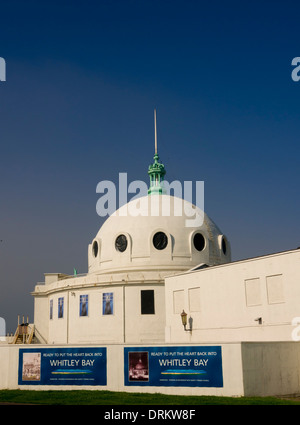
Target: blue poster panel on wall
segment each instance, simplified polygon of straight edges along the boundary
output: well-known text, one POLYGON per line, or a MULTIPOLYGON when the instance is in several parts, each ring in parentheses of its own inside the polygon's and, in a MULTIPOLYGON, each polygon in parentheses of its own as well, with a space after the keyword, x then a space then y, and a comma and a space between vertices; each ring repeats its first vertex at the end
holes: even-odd
POLYGON ((100 347, 96 348, 42 348, 20 349, 19 354, 18 384, 21 385, 107 385, 107 356, 105 347, 100 347))
POLYGON ((167 346, 165 347, 142 347, 124 348, 124 384, 127 386, 172 386, 195 387, 223 387, 222 356, 221 346, 186 346, 172 347, 167 346))
POLYGON ((102 314, 105 315, 113 314, 113 293, 103 293, 102 310, 102 314))

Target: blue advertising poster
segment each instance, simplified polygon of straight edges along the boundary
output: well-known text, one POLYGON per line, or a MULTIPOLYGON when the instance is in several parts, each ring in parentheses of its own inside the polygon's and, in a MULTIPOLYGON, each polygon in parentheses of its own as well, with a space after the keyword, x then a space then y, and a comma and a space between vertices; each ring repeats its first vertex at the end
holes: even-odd
POLYGON ((176 386, 199 387, 223 387, 222 358, 221 346, 182 346, 180 347, 150 347, 124 348, 124 371, 125 375, 124 384, 127 386, 176 386))
POLYGON ((103 293, 102 311, 102 314, 105 315, 113 314, 113 293, 103 293))
POLYGON ((80 295, 80 308, 79 315, 82 316, 88 316, 88 295, 80 295))
POLYGON ((98 348, 41 348, 19 349, 19 360, 18 385, 107 385, 107 361, 106 348, 100 347, 98 348))

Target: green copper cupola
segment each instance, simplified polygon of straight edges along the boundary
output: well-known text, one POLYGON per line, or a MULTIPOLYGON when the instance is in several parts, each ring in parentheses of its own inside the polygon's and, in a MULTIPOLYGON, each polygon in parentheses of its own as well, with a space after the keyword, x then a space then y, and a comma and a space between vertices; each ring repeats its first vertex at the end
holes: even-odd
POLYGON ((157 138, 156 115, 156 110, 154 110, 154 114, 155 136, 155 148, 154 163, 150 165, 149 166, 148 170, 148 174, 150 178, 150 186, 148 190, 148 194, 150 195, 155 194, 161 194, 165 192, 163 185, 164 176, 166 173, 165 168, 163 164, 159 162, 159 157, 157 151, 157 138))
POLYGON ((148 194, 159 194, 164 193, 163 184, 164 176, 166 173, 165 169, 163 164, 159 162, 159 157, 157 153, 155 153, 154 158, 154 163, 151 165, 149 165, 148 174, 150 178, 150 186, 148 190, 148 194))

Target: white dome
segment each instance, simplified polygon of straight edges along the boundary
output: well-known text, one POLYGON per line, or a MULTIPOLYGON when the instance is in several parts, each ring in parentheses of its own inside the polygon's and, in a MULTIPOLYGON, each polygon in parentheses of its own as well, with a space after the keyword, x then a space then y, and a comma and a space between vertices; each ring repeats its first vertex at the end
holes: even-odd
POLYGON ((146 196, 136 199, 123 206, 105 221, 95 238, 89 246, 88 260, 89 264, 89 273, 128 273, 139 271, 179 272, 193 268, 199 264, 214 265, 231 261, 230 245, 226 238, 208 216, 196 206, 182 199, 164 194, 146 196))

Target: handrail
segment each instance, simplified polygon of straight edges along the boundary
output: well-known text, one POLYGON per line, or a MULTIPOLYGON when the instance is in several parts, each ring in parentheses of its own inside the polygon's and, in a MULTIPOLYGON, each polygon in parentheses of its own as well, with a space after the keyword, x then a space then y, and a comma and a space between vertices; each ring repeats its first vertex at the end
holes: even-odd
POLYGON ((27 334, 26 342, 24 343, 29 344, 31 344, 34 334, 34 323, 33 325, 29 325, 27 326, 31 329, 30 333, 27 334))
POLYGON ((17 338, 18 340, 19 332, 19 325, 16 330, 12 341, 11 344, 16 344, 17 338))

